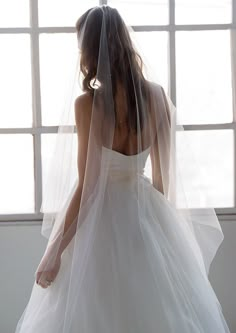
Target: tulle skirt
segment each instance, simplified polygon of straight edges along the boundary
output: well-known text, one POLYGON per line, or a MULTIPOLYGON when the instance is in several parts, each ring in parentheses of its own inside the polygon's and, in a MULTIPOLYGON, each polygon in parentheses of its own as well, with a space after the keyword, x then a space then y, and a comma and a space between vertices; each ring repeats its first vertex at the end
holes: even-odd
POLYGON ((194 238, 186 223, 166 198, 146 181, 145 189, 145 212, 138 205, 138 201, 135 190, 123 182, 119 184, 109 184, 105 192, 104 204, 96 219, 92 218, 96 208, 91 209, 78 234, 71 242, 62 255, 60 270, 55 280, 50 287, 44 289, 34 283, 30 299, 19 321, 16 329, 16 333, 164 333, 218 333, 229 332, 220 304, 204 270, 200 252, 194 244, 194 238))

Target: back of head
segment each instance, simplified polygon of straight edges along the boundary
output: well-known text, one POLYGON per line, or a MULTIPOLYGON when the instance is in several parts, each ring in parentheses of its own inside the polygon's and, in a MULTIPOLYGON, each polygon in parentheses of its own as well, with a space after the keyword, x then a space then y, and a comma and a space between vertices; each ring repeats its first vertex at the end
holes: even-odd
POLYGON ((101 56, 101 46, 103 41, 103 46, 107 47, 107 59, 109 67, 113 97, 115 98, 118 86, 123 88, 126 93, 126 101, 128 112, 129 123, 132 128, 136 130, 137 114, 136 105, 139 104, 140 121, 142 126, 145 115, 141 104, 141 100, 147 100, 146 81, 142 73, 143 63, 141 58, 135 49, 130 37, 129 31, 125 23, 117 10, 117 9, 104 5, 89 9, 76 21, 76 28, 79 47, 81 53, 80 68, 83 75, 83 91, 93 94, 96 89, 96 85, 105 89, 108 84, 107 80, 100 69, 103 59, 99 59, 101 56), (141 96, 137 96, 137 91, 141 89, 141 96))

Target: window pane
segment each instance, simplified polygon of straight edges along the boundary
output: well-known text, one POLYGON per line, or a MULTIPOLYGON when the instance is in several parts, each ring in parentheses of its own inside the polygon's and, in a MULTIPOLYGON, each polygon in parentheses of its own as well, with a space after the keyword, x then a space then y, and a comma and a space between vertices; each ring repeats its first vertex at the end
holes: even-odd
POLYGON ((219 123, 223 123, 232 122, 232 95, 230 47, 230 36, 229 31, 194 31, 190 32, 177 32, 176 41, 177 95, 177 103, 178 123, 186 124, 219 123))
POLYGON ((4 0, 6 1, 1 0, 0 3, 0 27, 28 27, 29 25, 29 0, 4 0))
POLYGON ((136 32, 130 34, 134 39, 134 41, 137 46, 141 44, 143 53, 141 55, 145 65, 145 62, 149 68, 150 65, 151 72, 147 74, 149 78, 159 82, 166 90, 168 85, 168 36, 167 32, 136 32), (157 74, 157 77, 153 76, 157 74))
MULTIPOLYGON (((183 165, 186 184, 190 184, 190 190, 188 191, 190 207, 194 208, 205 207, 213 207, 217 208, 224 207, 234 207, 234 169, 233 146, 233 130, 212 130, 210 131, 191 131, 177 132, 176 144, 177 150, 185 153, 183 165), (198 166, 204 170, 203 178, 200 182, 202 186, 204 184, 203 192, 208 197, 207 202, 202 202, 198 192, 199 185, 198 180, 199 179, 198 166), (195 165, 192 160, 192 154, 188 157, 186 150, 183 149, 187 141, 189 144, 199 166, 195 165), (194 188, 194 184, 196 184, 196 190, 190 191, 194 188)), ((177 205, 181 207, 181 199, 177 197, 177 205)), ((188 186, 186 185, 186 189, 188 190, 188 186)), ((177 178, 177 185, 178 183, 178 176, 177 178)))
POLYGON ((28 213, 34 212, 34 169, 33 160, 34 162, 33 153, 33 140, 32 135, 25 134, 16 135, 12 134, 5 135, 1 134, 0 137, 1 165, 0 163, 0 210, 1 214, 28 213))
POLYGON ((232 22, 231 13, 231 9, 232 5, 231 0, 175 0, 176 8, 176 24, 199 24, 230 23, 232 22))
MULTIPOLYGON (((42 178, 43 188, 42 193, 44 199, 45 195, 45 194, 47 190, 47 178, 52 159, 54 155, 55 152, 56 134, 51 133, 49 134, 42 134, 41 136, 42 152, 42 178)), ((72 157, 72 164, 73 170, 72 174, 77 176, 77 152, 78 148, 77 143, 77 133, 74 133, 75 137, 74 136, 75 140, 73 140, 73 151, 74 153, 72 157)), ((56 170, 55 173, 56 175, 56 170)), ((72 182, 74 181, 73 179, 72 182)))
MULTIPOLYGON (((60 116, 69 93, 70 93, 69 88, 71 84, 75 69, 75 67, 78 51, 77 40, 74 33, 62 33, 58 34, 44 34, 40 35, 40 59, 41 81, 42 117, 42 121, 43 125, 58 125, 60 120, 60 116)), ((79 90, 79 83, 78 88, 79 90)))
POLYGON ((32 127, 32 118, 31 75, 30 43, 29 36, 24 34, 19 35, 1 34, 0 37, 1 50, 0 55, 0 89, 1 93, 0 104, 0 127, 32 127))
POLYGON ((56 134, 42 134, 41 137, 42 157, 42 180, 43 188, 42 190, 43 194, 42 194, 44 198, 45 192, 46 175, 47 175, 51 159, 52 158, 55 147, 55 144, 56 134))
POLYGON ((108 0, 108 5, 117 9, 127 24, 132 25, 161 25, 168 24, 168 0, 149 0, 145 1, 137 0, 108 0))
POLYGON ((79 17, 82 14, 88 9, 94 6, 99 4, 98 0, 51 0, 50 1, 46 0, 38 0, 39 20, 39 26, 75 26, 76 21, 79 17))

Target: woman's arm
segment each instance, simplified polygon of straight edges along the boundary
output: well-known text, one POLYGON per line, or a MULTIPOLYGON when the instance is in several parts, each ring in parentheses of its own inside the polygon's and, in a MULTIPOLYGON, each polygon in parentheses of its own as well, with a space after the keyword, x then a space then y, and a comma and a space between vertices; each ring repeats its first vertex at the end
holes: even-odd
POLYGON ((65 215, 65 223, 60 226, 65 230, 59 230, 57 235, 47 249, 35 273, 36 282, 44 288, 48 288, 47 280, 52 282, 56 277, 60 269, 61 257, 64 250, 72 239, 76 231, 77 221, 76 222, 80 207, 81 198, 83 191, 84 176, 86 164, 88 140, 92 105, 90 97, 87 95, 82 95, 75 100, 75 115, 78 138, 78 157, 77 161, 78 165, 79 179, 78 185, 71 200, 65 215), (59 239, 59 249, 57 246, 59 239))
POLYGON ((164 194, 161 169, 159 157, 158 144, 157 135, 156 137, 153 145, 151 148, 150 155, 152 167, 152 179, 153 185, 156 189, 164 194))
MULTIPOLYGON (((159 106, 158 116, 161 117, 161 121, 156 130, 155 139, 153 144, 151 148, 150 154, 152 167, 152 175, 153 185, 156 189, 164 194, 165 189, 168 187, 169 177, 170 150, 171 130, 171 115, 169 105, 164 90, 161 86, 161 95, 157 93, 153 95, 159 99, 159 103, 152 103, 157 106, 155 107, 159 106)), ((154 123, 157 124, 157 122, 154 115, 154 123)), ((154 111, 158 112, 157 111, 156 107, 154 111)))
POLYGON ((77 131, 78 143, 78 150, 77 159, 79 179, 78 185, 76 189, 66 212, 64 227, 62 238, 62 240, 60 244, 59 255, 61 255, 73 237, 76 231, 77 223, 74 222, 78 217, 83 187, 86 165, 87 154, 89 133, 91 117, 92 103, 92 99, 87 93, 78 97, 75 101, 74 105, 75 115, 75 119, 77 131), (68 231, 71 227, 71 229, 68 233, 68 231))

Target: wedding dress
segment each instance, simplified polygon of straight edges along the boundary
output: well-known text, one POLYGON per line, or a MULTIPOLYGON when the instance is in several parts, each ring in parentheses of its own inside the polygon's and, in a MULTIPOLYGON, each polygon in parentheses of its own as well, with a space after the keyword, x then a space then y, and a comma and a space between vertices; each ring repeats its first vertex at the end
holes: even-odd
MULTIPOLYGON (((149 148, 138 154, 129 156, 103 147, 103 158, 102 162, 105 168, 108 154, 113 156, 110 167, 102 214, 97 223, 97 232, 90 250, 87 254, 85 246, 89 233, 91 220, 89 214, 80 229, 79 240, 74 263, 77 267, 77 275, 72 277, 79 280, 77 290, 69 290, 71 258, 71 243, 63 254, 61 270, 53 284, 47 289, 43 289, 34 284, 31 298, 25 311, 24 323, 22 327, 20 322, 16 332, 33 333, 49 332, 54 333, 62 332, 65 313, 68 311, 73 319, 67 333, 87 332, 118 333, 122 332, 136 333, 140 332, 157 333, 173 332, 177 333, 224 332, 229 332, 223 316, 219 302, 207 278, 203 275, 191 248, 190 240, 186 238, 185 231, 187 225, 172 206, 159 191, 154 188, 142 173, 142 169, 137 170, 135 160, 139 158, 143 167, 149 154, 149 148), (145 212, 141 219, 137 213, 137 192, 138 194, 135 173, 139 173, 139 182, 144 185, 146 202, 145 212), (72 309, 67 307, 67 299, 71 293, 76 293, 72 309), (84 258, 88 258, 84 267, 84 258)), ((93 206, 89 212, 93 215, 93 206)))
MULTIPOLYGON (((222 231, 214 209, 199 205, 205 202, 200 169, 191 155, 186 155, 190 151, 187 139, 177 151, 174 143, 177 130, 174 107, 160 84, 149 85, 147 94, 145 83, 123 22, 116 11, 107 6, 100 6, 85 13, 79 23, 79 44, 83 51, 98 46, 97 53, 87 52, 87 57, 82 57, 82 63, 91 55, 97 54, 96 80, 100 83, 94 89, 85 173, 79 213, 66 235, 74 235, 62 254, 60 270, 51 285, 45 289, 34 283, 29 301, 17 325, 16 333, 225 333, 229 332, 219 301, 208 279, 209 267, 223 239, 222 231), (136 124, 137 154, 126 155, 113 149, 116 114, 113 90, 117 88, 112 81, 116 73, 117 49, 123 60, 119 67, 119 74, 130 95, 130 123, 136 124), (155 132, 157 149, 153 151, 151 146, 140 145, 144 141, 142 124, 146 124, 146 133, 155 132), (200 200, 198 209, 190 207, 191 192, 200 200), (150 175, 150 158, 158 155, 156 170, 150 175), (149 110, 146 105, 152 106, 151 122, 146 121, 142 110, 149 110), (193 183, 185 181, 186 168, 191 165, 193 183), (156 186, 161 178, 163 192, 156 186), (109 126, 105 126, 103 119, 109 119, 109 126), (124 51, 123 44, 129 45, 124 51), (126 50, 131 50, 126 58, 126 50), (181 200, 181 208, 176 204, 181 200)), ((53 248, 55 252, 41 270, 45 272, 53 266, 58 249, 64 238, 65 214, 81 176, 74 168, 76 162, 72 157, 75 140, 74 127, 70 117, 74 112, 66 108, 58 133, 58 139, 48 179, 43 206, 44 216, 41 234, 49 239, 46 251, 53 248)), ((94 58, 90 64, 94 67, 94 58)), ((93 89, 89 82, 89 89, 93 89)))

